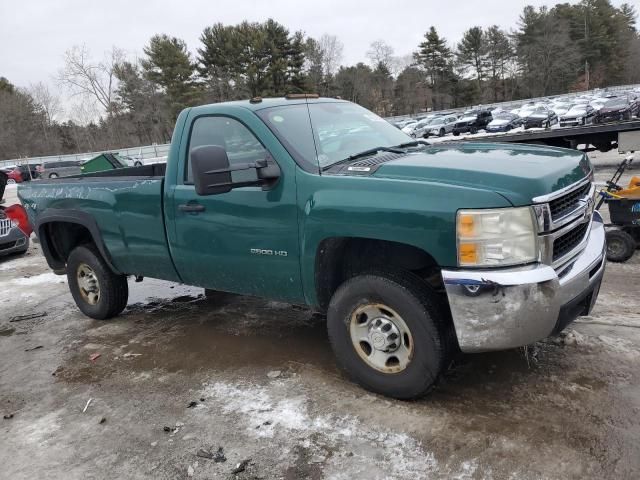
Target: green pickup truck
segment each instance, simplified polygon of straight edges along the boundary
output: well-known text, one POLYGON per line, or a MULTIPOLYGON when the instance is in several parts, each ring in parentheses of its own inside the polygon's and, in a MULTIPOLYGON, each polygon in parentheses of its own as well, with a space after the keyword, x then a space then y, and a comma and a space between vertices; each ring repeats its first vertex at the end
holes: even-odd
POLYGON ((593 170, 586 155, 575 151, 526 145, 467 143, 432 145, 411 138, 368 110, 349 102, 310 95, 294 95, 278 99, 256 99, 187 108, 178 117, 166 165, 149 165, 23 184, 18 190, 51 269, 68 277, 69 288, 80 310, 90 317, 103 320, 120 314, 128 302, 128 276, 159 278, 203 287, 213 296, 218 291, 260 296, 312 307, 326 313, 329 337, 340 367, 365 388, 404 400, 423 395, 433 386, 454 353, 499 350, 526 345, 556 333, 580 315, 588 314, 596 301, 605 266, 605 238, 602 218, 594 208, 593 170))

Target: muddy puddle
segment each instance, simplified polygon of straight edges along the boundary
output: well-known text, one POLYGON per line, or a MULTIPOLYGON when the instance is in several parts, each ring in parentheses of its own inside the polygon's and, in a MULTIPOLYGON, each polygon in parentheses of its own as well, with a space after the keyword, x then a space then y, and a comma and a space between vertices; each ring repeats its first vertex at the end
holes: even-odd
POLYGON ((158 370, 169 373, 186 372, 190 374, 223 372, 229 370, 245 369, 263 374, 265 370, 276 369, 285 370, 299 364, 310 364, 322 370, 333 371, 335 368, 323 317, 305 308, 251 297, 225 295, 210 301, 201 296, 182 295, 169 300, 151 299, 146 303, 131 304, 120 318, 106 322, 89 321, 91 325, 85 332, 85 336, 66 348, 68 359, 57 374, 60 380, 77 382, 94 381, 118 373, 158 370), (88 357, 98 352, 101 356, 93 362, 88 357))

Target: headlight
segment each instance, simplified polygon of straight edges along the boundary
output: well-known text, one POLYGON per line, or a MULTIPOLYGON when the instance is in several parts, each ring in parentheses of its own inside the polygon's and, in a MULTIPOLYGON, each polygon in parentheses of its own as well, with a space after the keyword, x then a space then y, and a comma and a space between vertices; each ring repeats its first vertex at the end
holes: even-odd
POLYGON ((473 266, 477 267, 494 266, 506 266, 532 262, 538 259, 537 237, 531 207, 478 210, 459 210, 457 214, 457 231, 458 265, 463 266, 473 266))

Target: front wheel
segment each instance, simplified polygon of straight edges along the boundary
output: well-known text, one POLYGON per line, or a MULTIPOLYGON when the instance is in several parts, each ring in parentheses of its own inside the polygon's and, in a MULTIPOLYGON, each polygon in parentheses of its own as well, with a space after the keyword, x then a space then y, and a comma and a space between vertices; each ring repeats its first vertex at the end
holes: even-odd
POLYGON ((332 298, 327 316, 329 338, 339 365, 352 379, 368 390, 384 395, 401 399, 413 399, 426 394, 433 386, 447 365, 452 341, 446 326, 448 321, 446 310, 440 303, 437 297, 424 282, 410 273, 385 272, 365 274, 352 278, 340 286, 332 298))
POLYGON ((127 305, 128 295, 128 286, 126 276, 114 273, 108 266, 95 246, 91 245, 83 245, 75 248, 69 256, 67 263, 67 277, 70 291, 78 308, 86 315, 92 318, 102 320, 111 318, 121 313, 127 305))
POLYGON ((58 174, 56 173, 51 173, 50 175, 49 173, 49 178, 53 179, 54 178, 58 178, 58 174))
POLYGON ((444 128, 441 128, 438 133, 439 137, 443 137, 445 134, 446 133, 444 128))
POLYGON ((611 230, 606 232, 607 251, 606 255, 608 260, 614 262, 624 262, 632 257, 636 248, 636 242, 630 234, 622 230, 611 230))

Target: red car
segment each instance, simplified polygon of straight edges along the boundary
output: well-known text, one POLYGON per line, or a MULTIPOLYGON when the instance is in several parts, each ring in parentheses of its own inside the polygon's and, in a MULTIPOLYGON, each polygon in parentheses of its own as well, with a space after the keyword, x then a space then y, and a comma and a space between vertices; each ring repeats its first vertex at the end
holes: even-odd
POLYGON ((23 182, 23 178, 22 173, 19 167, 12 167, 8 168, 3 168, 2 170, 7 176, 9 181, 13 180, 15 183, 19 183, 23 182))

